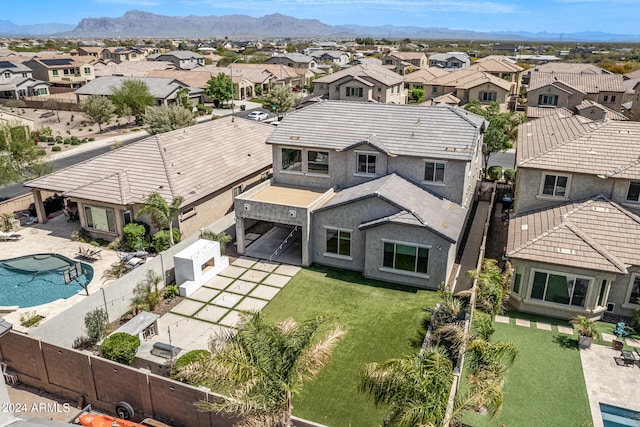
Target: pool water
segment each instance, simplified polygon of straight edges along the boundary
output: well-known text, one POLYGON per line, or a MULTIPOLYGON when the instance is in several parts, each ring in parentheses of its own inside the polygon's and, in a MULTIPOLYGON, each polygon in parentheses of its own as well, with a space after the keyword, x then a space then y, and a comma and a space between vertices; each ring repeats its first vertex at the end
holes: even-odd
POLYGON ((640 427, 640 412, 618 407, 602 403, 599 403, 604 427, 640 427))
POLYGON ((63 273, 78 262, 58 254, 37 254, 0 261, 0 306, 9 306, 30 307, 47 303, 59 299, 65 299, 85 289, 81 285, 88 285, 93 277, 93 268, 89 265, 80 262, 82 274, 76 279, 65 285, 63 273))

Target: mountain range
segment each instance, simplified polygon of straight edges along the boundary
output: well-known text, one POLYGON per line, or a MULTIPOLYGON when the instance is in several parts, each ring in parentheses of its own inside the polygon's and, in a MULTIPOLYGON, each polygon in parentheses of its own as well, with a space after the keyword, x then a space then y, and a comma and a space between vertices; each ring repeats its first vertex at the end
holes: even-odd
POLYGON ((541 41, 583 41, 636 42, 640 41, 640 35, 626 35, 597 32, 566 33, 494 32, 480 32, 468 30, 454 30, 446 28, 408 26, 398 26, 328 25, 317 20, 297 18, 276 13, 258 18, 244 15, 174 17, 133 10, 117 18, 102 17, 82 19, 77 26, 62 24, 17 25, 5 20, 0 20, 0 35, 9 36, 40 36, 82 38, 128 38, 137 37, 160 38, 219 38, 228 37, 232 39, 273 38, 283 37, 290 38, 302 38, 313 37, 336 38, 372 37, 392 39, 410 38, 415 39, 484 40, 541 41))

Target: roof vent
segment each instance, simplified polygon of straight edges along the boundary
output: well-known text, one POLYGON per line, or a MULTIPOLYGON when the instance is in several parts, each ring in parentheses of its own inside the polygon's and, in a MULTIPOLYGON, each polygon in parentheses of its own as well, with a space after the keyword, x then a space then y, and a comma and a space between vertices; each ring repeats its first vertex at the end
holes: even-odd
POLYGON ((524 231, 528 230, 528 224, 522 224, 521 226, 521 230, 524 231))
POLYGON ((299 136, 290 136, 290 140, 299 140, 299 136))
POLYGON ((575 255, 575 250, 567 248, 556 248, 556 250, 558 253, 570 255, 575 255))
POLYGON ((600 206, 596 206, 592 207, 592 210, 598 212, 608 213, 610 211, 609 208, 600 206))
POLYGON ((631 131, 627 130, 618 130, 617 132, 620 134, 631 134, 631 131))
POLYGON ((454 147, 446 147, 446 149, 445 150, 449 152, 455 152, 456 150, 456 148, 454 147))

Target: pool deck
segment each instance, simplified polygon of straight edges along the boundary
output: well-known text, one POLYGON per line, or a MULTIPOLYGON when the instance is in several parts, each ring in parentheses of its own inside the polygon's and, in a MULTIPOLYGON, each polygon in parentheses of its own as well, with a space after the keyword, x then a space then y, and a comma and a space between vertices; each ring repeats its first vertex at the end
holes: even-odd
MULTIPOLYGON (((68 222, 62 214, 45 223, 26 226, 18 230, 11 231, 22 235, 22 239, 15 241, 0 241, 0 260, 2 260, 40 253, 55 253, 60 254, 70 259, 84 262, 92 266, 94 270, 94 277, 89 286, 89 294, 95 293, 104 285, 101 279, 102 274, 113 263, 118 261, 118 257, 115 251, 108 250, 104 247, 101 253, 102 259, 89 262, 85 259, 78 259, 75 255, 78 251, 79 246, 90 247, 86 244, 70 240, 71 233, 79 228, 79 222, 68 222)), ((20 314, 31 311, 44 316, 45 320, 56 315, 84 299, 84 289, 81 294, 77 294, 67 299, 60 299, 43 305, 25 308, 8 313, 0 313, 4 318, 13 324, 15 330, 24 330, 20 324, 20 314)))
POLYGON ((640 412, 640 367, 638 363, 625 365, 620 358, 621 352, 613 349, 611 347, 593 344, 590 349, 581 349, 580 353, 583 370, 593 421, 593 427, 603 427, 602 416, 600 412, 599 403, 604 403, 640 412))

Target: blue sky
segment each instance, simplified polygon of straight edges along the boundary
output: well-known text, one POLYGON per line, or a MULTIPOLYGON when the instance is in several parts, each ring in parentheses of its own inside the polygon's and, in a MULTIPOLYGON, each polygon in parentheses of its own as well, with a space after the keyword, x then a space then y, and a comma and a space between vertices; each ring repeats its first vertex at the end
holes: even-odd
POLYGON ((50 22, 76 24, 84 17, 119 17, 127 11, 134 9, 170 16, 244 14, 257 17, 273 13, 280 13, 300 18, 317 19, 328 24, 394 25, 399 26, 442 27, 480 31, 519 31, 567 33, 583 31, 597 31, 620 34, 640 34, 640 0, 441 0, 65 0, 61 2, 46 0, 33 0, 13 1, 3 0, 0 18, 18 24, 46 23, 50 22))

